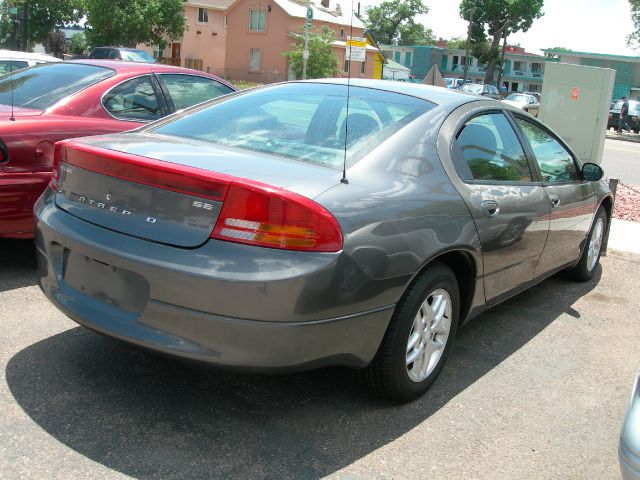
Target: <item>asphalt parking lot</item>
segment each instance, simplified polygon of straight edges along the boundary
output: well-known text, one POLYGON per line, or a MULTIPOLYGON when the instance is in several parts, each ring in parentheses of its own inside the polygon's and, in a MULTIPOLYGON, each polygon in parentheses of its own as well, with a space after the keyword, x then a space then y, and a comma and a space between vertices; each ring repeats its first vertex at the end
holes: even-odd
POLYGON ((405 406, 390 405, 372 398, 348 369, 329 369, 291 375, 263 376, 224 372, 180 363, 144 352, 78 327, 48 303, 37 287, 32 242, 0 240, 0 357, 2 376, 0 387, 0 479, 223 478, 278 478, 313 479, 322 477, 352 479, 389 478, 619 478, 616 451, 620 425, 635 373, 639 367, 640 256, 615 252, 602 260, 602 269, 591 283, 577 284, 558 275, 494 309, 461 330, 451 357, 441 376, 425 397, 405 406))

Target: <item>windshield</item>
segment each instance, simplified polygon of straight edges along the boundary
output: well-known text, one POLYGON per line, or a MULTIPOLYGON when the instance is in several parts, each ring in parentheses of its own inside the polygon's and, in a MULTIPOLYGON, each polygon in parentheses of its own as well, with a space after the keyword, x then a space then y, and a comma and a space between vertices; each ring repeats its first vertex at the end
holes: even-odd
POLYGON ((506 100, 508 100, 520 103, 529 103, 530 99, 530 96, 526 95, 518 94, 511 94, 506 97, 506 100))
POLYGON ((91 65, 64 63, 60 62, 37 65, 11 74, 7 74, 0 77, 0 104, 13 105, 17 107, 43 110, 50 107, 65 97, 73 94, 95 83, 115 75, 115 71, 110 69, 91 65))
POLYGON ((483 90, 483 85, 479 84, 466 84, 468 85, 464 85, 463 90, 469 92, 477 94, 481 94, 483 90))
POLYGON ((223 101, 198 107, 173 120, 148 129, 159 134, 190 138, 241 149, 272 154, 338 169, 342 168, 345 157, 345 146, 348 166, 353 164, 395 132, 433 107, 432 103, 410 96, 351 86, 349 90, 348 117, 347 112, 347 87, 343 85, 293 83, 261 89, 230 97, 223 101))
POLYGON ((121 50, 120 52, 122 59, 126 61, 139 62, 143 62, 154 63, 155 61, 153 57, 147 52, 142 50, 121 50))

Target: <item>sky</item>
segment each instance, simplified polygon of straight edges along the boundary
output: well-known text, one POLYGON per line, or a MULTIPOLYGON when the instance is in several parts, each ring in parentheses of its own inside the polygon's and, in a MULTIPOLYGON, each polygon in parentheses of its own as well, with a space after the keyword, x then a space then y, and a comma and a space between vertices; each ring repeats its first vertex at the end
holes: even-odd
MULTIPOLYGON (((636 51, 626 46, 626 37, 633 29, 628 0, 544 0, 544 16, 535 21, 529 31, 512 34, 508 38, 508 44, 520 44, 530 53, 543 54, 540 50, 544 48, 563 47, 578 51, 622 55, 640 56, 640 50, 636 51)), ((455 0, 422 0, 429 8, 429 14, 418 16, 417 20, 432 29, 436 38, 466 37, 467 25, 459 16, 459 2, 455 0)), ((367 5, 379 5, 383 0, 360 0, 362 9, 367 5)))

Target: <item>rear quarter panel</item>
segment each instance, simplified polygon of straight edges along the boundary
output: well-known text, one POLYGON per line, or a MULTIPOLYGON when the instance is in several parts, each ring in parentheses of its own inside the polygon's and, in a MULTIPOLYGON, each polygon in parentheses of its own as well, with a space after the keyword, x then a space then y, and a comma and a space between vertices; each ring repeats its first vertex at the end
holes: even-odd
POLYGON ((344 249, 341 258, 341 272, 338 278, 340 295, 361 304, 363 308, 396 303, 412 281, 428 262, 445 252, 456 250, 467 252, 474 259, 477 275, 481 275, 482 264, 477 232, 469 211, 441 165, 435 143, 440 125, 448 113, 439 107, 397 133, 367 157, 348 170, 347 184, 340 184, 314 199, 330 210, 339 222, 344 234, 344 249))

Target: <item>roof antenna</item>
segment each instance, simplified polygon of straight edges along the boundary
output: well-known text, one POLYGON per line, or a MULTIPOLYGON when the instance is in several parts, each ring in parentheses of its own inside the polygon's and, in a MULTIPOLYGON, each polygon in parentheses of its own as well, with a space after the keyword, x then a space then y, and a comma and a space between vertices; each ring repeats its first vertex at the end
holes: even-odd
MULTIPOLYGON (((346 177, 347 150, 348 134, 349 103, 350 95, 350 80, 352 67, 351 64, 351 46, 347 40, 347 44, 345 50, 345 57, 349 51, 349 63, 347 83, 347 100, 346 105, 345 128, 344 159, 343 157, 343 175, 341 179, 341 183, 345 184, 349 183, 346 177)), ((350 34, 349 38, 353 39, 353 17, 354 13, 353 8, 353 0, 351 0, 350 34)))
POLYGON ((11 121, 15 121, 14 112, 14 88, 12 84, 13 74, 13 64, 12 53, 10 57, 9 67, 10 71, 9 76, 9 85, 11 89, 11 115, 9 120, 11 121))

